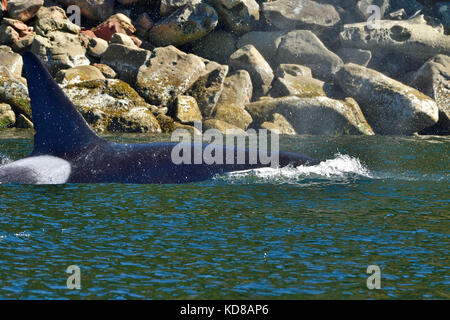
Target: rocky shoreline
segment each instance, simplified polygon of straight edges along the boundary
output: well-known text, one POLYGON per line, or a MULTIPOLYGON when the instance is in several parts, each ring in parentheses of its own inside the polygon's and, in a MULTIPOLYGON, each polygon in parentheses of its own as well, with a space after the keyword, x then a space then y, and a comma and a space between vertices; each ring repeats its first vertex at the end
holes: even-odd
POLYGON ((29 49, 44 61, 57 82, 74 103, 90 125, 98 132, 140 132, 169 133, 180 127, 194 132, 193 122, 203 122, 203 129, 215 128, 223 132, 244 133, 249 128, 263 128, 283 134, 339 135, 343 134, 372 135, 450 134, 450 4, 446 2, 406 0, 280 0, 276 1, 242 0, 10 0, 1 3, 0 38, 0 128, 33 128, 32 119, 21 54, 29 49), (373 17, 369 9, 376 5, 382 17, 374 29, 369 26, 373 17))

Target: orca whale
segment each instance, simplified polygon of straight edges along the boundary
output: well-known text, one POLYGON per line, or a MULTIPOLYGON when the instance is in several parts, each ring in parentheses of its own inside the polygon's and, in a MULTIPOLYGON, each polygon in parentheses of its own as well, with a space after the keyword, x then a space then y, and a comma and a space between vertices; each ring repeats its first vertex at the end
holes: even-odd
MULTIPOLYGON (((35 132, 34 141, 34 148, 31 154, 23 159, 0 166, 0 183, 49 184, 78 183, 135 183, 140 184, 161 183, 185 183, 207 180, 218 174, 270 166, 259 161, 255 164, 226 164, 184 164, 174 164, 171 158, 171 152, 178 143, 120 144, 100 138, 89 126, 82 116, 54 80, 40 60, 30 52, 24 52, 23 58, 30 99, 35 132)), ((314 165, 317 161, 305 156, 288 152, 279 152, 279 166, 314 165)), ((194 153, 196 145, 192 143, 188 145, 194 153)), ((248 160, 250 150, 246 149, 245 153, 248 160)), ((201 144, 202 151, 207 145, 201 144)))

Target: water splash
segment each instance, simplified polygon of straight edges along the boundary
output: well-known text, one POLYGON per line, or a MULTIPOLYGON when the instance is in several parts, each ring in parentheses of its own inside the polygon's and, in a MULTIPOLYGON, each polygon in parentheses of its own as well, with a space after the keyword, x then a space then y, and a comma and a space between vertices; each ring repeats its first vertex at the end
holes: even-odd
POLYGON ((337 153, 335 158, 323 161, 317 165, 311 166, 287 167, 275 169, 273 168, 263 168, 229 173, 225 176, 218 177, 215 179, 222 179, 227 182, 236 183, 242 182, 281 183, 303 183, 306 181, 317 180, 336 181, 334 182, 344 181, 348 179, 362 178, 373 178, 371 172, 361 163, 359 159, 348 155, 344 155, 337 153))

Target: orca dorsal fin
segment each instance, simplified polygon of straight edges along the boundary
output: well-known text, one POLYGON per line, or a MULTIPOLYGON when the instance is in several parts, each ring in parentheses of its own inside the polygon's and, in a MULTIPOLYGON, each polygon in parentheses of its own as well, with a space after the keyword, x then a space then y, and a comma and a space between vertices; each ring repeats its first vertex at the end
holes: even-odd
POLYGON ((70 100, 60 88, 41 61, 32 52, 24 52, 23 58, 29 94, 31 100, 32 118, 35 130, 33 155, 49 154, 61 156, 81 149, 96 141, 101 140, 89 126, 82 116, 70 100))

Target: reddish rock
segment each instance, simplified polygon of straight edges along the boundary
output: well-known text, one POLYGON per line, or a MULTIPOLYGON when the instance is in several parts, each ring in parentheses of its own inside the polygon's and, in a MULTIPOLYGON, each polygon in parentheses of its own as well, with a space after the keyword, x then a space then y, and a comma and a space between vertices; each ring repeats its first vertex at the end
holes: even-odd
POLYGON ((4 44, 6 45, 13 46, 17 44, 21 41, 25 39, 33 37, 33 33, 32 29, 27 26, 26 24, 18 20, 11 19, 7 18, 3 18, 0 27, 0 44, 4 44))
POLYGON ((92 29, 92 31, 96 36, 105 40, 109 41, 114 33, 123 33, 131 36, 136 30, 131 21, 132 20, 123 14, 119 13, 114 15, 109 18, 104 22, 98 26, 92 29))

